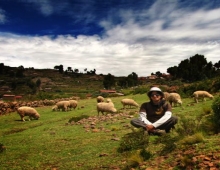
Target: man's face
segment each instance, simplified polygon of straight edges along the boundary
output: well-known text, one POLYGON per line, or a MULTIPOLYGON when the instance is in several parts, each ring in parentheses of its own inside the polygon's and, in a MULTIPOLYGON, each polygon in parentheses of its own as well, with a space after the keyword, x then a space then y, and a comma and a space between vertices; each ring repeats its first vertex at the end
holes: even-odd
POLYGON ((160 101, 162 96, 157 92, 154 92, 154 90, 151 94, 151 96, 150 96, 153 102, 157 102, 160 101))

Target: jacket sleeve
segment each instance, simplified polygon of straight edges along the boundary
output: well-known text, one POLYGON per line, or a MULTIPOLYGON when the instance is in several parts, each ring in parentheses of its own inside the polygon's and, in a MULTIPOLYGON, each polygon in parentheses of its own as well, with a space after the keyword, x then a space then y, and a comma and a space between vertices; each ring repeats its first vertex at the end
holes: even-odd
POLYGON ((171 118, 172 114, 172 112, 170 111, 166 111, 163 117, 162 117, 158 120, 152 124, 155 128, 159 127, 161 125, 167 121, 167 120, 171 118))
POLYGON ((147 117, 147 113, 145 112, 140 112, 139 115, 139 119, 145 123, 147 125, 153 124, 145 117, 147 117))

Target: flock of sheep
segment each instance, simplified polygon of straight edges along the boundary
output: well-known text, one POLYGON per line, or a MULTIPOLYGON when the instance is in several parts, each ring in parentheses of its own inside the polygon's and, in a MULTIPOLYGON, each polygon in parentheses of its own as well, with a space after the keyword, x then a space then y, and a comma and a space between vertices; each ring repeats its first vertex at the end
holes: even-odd
MULTIPOLYGON (((105 100, 102 96, 98 96, 97 99, 97 111, 99 116, 100 111, 103 115, 105 111, 106 112, 111 113, 116 113, 117 111, 117 110, 114 105, 114 104, 111 99, 107 98, 109 99, 106 99, 106 103, 105 100)), ((137 107, 139 107, 139 104, 132 99, 122 99, 121 102, 123 106, 123 109, 125 109, 127 105, 128 106, 131 108, 132 106, 137 107)))
MULTIPOLYGON (((106 99, 101 96, 98 96, 97 99, 97 107, 98 117, 100 112, 104 115, 104 112, 109 113, 115 113, 118 111, 117 110, 114 105, 114 104, 110 98, 107 98, 105 102, 105 100, 106 99)), ((40 115, 34 108, 26 106, 23 106, 19 108, 18 107, 17 112, 20 116, 22 121, 25 121, 24 117, 27 116, 29 116, 29 120, 34 119, 39 119, 40 117, 40 115)), ((68 101, 61 101, 57 102, 55 106, 52 107, 52 110, 55 111, 66 111, 77 108, 78 102, 77 100, 70 100, 68 101)), ((180 106, 182 105, 182 101, 181 96, 177 93, 172 93, 164 92, 164 99, 170 103, 171 105, 176 106, 179 104, 180 106)), ((207 100, 204 98, 208 98, 212 99, 214 98, 213 95, 212 95, 206 91, 195 91, 193 94, 194 99, 197 104, 200 98, 203 101, 207 100)), ((132 99, 131 99, 126 98, 121 100, 121 104, 123 105, 123 109, 127 108, 126 107, 127 105, 130 109, 133 106, 137 108, 139 105, 137 102, 132 99)))
MULTIPOLYGON (((27 116, 29 116, 29 120, 34 119, 38 119, 40 118, 40 114, 32 107, 24 106, 17 108, 17 112, 20 116, 22 121, 25 121, 24 117, 27 116)), ((75 109, 77 107, 78 103, 78 101, 76 100, 69 100, 67 101, 61 101, 57 102, 55 106, 52 107, 52 110, 55 111, 67 111, 73 109, 71 108, 75 109)))
MULTIPOLYGON (((165 100, 169 102, 171 105, 172 106, 178 106, 176 105, 182 106, 182 100, 180 94, 176 93, 172 93, 164 92, 164 96, 165 100)), ((193 97, 195 102, 198 103, 200 98, 202 101, 206 101, 206 97, 207 98, 213 99, 215 97, 208 92, 206 91, 195 91, 192 96, 193 97)))

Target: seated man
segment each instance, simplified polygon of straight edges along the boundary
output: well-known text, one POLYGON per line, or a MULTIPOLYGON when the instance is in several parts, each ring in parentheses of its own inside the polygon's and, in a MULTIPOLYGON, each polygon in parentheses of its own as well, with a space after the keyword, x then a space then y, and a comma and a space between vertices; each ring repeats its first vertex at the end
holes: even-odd
POLYGON ((147 94, 150 100, 149 102, 146 102, 141 105, 139 113, 140 114, 139 118, 138 118, 131 120, 131 124, 136 127, 138 128, 143 127, 149 134, 160 135, 170 132, 171 128, 174 128, 174 126, 177 122, 178 121, 177 117, 172 116, 172 112, 171 111, 172 109, 170 104, 164 100, 164 95, 160 88, 156 87, 152 87, 148 93, 147 94))

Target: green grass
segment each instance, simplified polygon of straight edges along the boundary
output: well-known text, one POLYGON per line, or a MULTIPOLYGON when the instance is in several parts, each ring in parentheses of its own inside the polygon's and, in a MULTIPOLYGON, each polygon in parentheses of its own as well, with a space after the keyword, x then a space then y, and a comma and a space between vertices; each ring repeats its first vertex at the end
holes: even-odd
MULTIPOLYGON (((115 167, 123 168, 130 159, 130 153, 119 153, 117 150, 120 144, 120 139, 127 134, 132 132, 131 129, 130 121, 132 117, 124 116, 115 116, 102 120, 97 118, 96 103, 96 99, 86 99, 81 101, 80 99, 78 109, 66 112, 53 112, 51 107, 46 107, 36 108, 41 116, 39 120, 21 122, 17 113, 13 113, 6 115, 0 117, 0 143, 6 147, 6 150, 0 153, 0 170, 26 170, 57 169, 61 170, 72 169, 82 170, 103 169, 112 169, 115 167), (69 123, 69 120, 74 117, 79 117, 83 115, 93 119, 87 119, 81 124, 73 124, 69 123), (93 129, 91 128, 91 124, 95 124, 93 129)), ((183 115, 189 119, 193 119, 202 112, 203 112, 204 108, 210 108, 212 101, 208 100, 205 102, 196 104, 192 104, 192 99, 188 98, 183 99, 183 107, 173 107, 173 115, 183 115)), ((204 142, 197 144, 198 151, 206 153, 209 149, 213 152, 219 150, 220 146, 216 144, 220 140, 215 136, 204 137, 204 142)), ((157 139, 159 138, 151 136, 150 139, 149 148, 154 158, 157 157, 164 146, 161 144, 156 144, 157 139)), ((138 113, 138 108, 127 109, 123 110, 120 102, 123 97, 116 97, 112 99, 119 113, 138 113)), ((147 95, 135 95, 126 97, 133 98, 140 104, 148 100, 147 95)), ((133 115, 138 117, 138 114, 133 115)), ((169 159, 173 160, 170 156, 169 159)))

